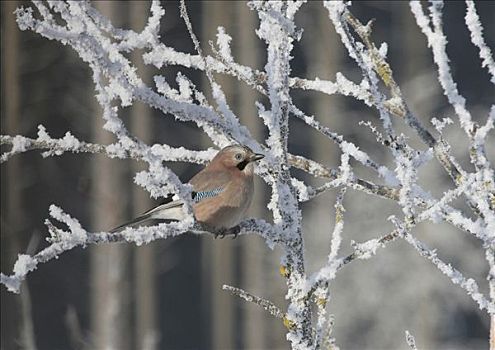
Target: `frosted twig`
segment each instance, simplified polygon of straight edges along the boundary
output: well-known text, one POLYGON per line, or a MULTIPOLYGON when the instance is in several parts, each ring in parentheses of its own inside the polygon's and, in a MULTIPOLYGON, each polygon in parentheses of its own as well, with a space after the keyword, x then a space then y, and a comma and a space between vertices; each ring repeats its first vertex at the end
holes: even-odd
POLYGON ((339 348, 336 344, 336 340, 335 338, 331 336, 333 331, 334 321, 333 315, 329 315, 324 333, 322 335, 322 340, 321 345, 322 343, 322 349, 331 350, 339 350, 339 348))
MULTIPOLYGON (((331 20, 344 45, 348 51, 350 57, 354 59, 362 73, 363 78, 367 83, 369 90, 373 97, 374 105, 378 110, 383 127, 388 137, 395 138, 395 133, 392 127, 390 115, 385 104, 387 100, 386 96, 379 89, 377 76, 374 70, 374 65, 376 61, 375 54, 373 50, 366 51, 362 46, 358 44, 350 33, 348 23, 351 16, 347 8, 348 4, 341 1, 336 2, 332 1, 325 1, 324 4, 328 11, 330 20, 331 20)), ((367 26, 363 27, 363 31, 368 32, 371 30, 371 21, 367 26)), ((355 29, 359 33, 360 29, 355 29)))
POLYGON ((352 143, 345 141, 343 137, 337 133, 333 132, 328 128, 322 125, 312 116, 307 116, 302 112, 295 108, 290 109, 294 115, 336 143, 342 150, 344 152, 348 153, 354 158, 362 164, 371 168, 378 172, 380 171, 383 173, 385 169, 388 175, 393 174, 385 168, 381 166, 375 162, 369 157, 367 153, 361 150, 356 146, 352 143))
POLYGON ((203 55, 200 44, 193 30, 187 11, 185 0, 180 0, 180 13, 185 23, 196 50, 203 61, 206 74, 212 90, 212 95, 216 102, 219 113, 224 118, 227 125, 229 125, 231 130, 241 127, 238 118, 234 114, 228 105, 226 98, 219 84, 215 82, 213 75, 206 59, 203 55))
MULTIPOLYGON (((67 152, 76 153, 83 153, 104 154, 111 158, 129 158, 137 160, 144 160, 144 153, 149 152, 163 161, 175 161, 204 164, 211 160, 214 155, 217 151, 213 149, 202 151, 189 150, 182 147, 175 148, 167 145, 155 144, 143 153, 141 149, 121 149, 118 144, 105 145, 85 142, 77 139, 68 132, 64 137, 58 139, 45 136, 46 137, 31 138, 18 135, 16 136, 0 135, 0 145, 12 145, 11 150, 2 154, 1 159, 1 164, 15 155, 34 150, 41 150, 43 157, 54 156, 59 156, 67 152)), ((38 126, 43 130, 42 126, 38 126)))
POLYGON ((269 134, 266 144, 271 149, 273 174, 267 181, 272 189, 272 195, 268 207, 272 212, 275 226, 278 227, 285 242, 283 260, 291 272, 286 280, 288 288, 287 298, 291 301, 288 308, 288 320, 298 327, 288 327, 289 331, 287 336, 293 347, 297 349, 305 349, 312 344, 311 329, 311 309, 307 302, 298 296, 303 293, 302 288, 305 272, 303 239, 301 229, 301 214, 298 204, 296 192, 292 185, 289 170, 287 166, 288 153, 287 149, 289 132, 288 122, 291 99, 289 92, 290 61, 294 38, 297 38, 293 17, 302 1, 290 2, 251 2, 250 6, 257 11, 260 23, 257 35, 267 43, 267 61, 265 68, 267 75, 268 93, 271 111, 266 111, 259 105, 260 115, 267 126, 269 134))
MULTIPOLYGON (((137 160, 143 160, 143 152, 139 149, 121 149, 118 144, 103 145, 78 140, 68 132, 64 138, 38 137, 37 139, 21 136, 0 135, 0 145, 10 145, 14 147, 11 150, 2 154, 2 163, 6 161, 15 155, 34 150, 46 151, 41 154, 45 157, 58 155, 69 152, 74 153, 91 153, 105 154, 111 158, 129 158, 137 160), (67 143, 72 140, 72 144, 67 143)), ((211 160, 217 151, 212 148, 202 151, 197 151, 186 149, 183 147, 174 148, 165 144, 156 144, 150 147, 149 152, 163 161, 171 161, 186 162, 200 164, 204 164, 211 160)), ((317 177, 337 179, 337 172, 332 169, 325 168, 320 164, 312 160, 299 156, 288 154, 288 163, 292 166, 317 177)), ((349 181, 353 188, 362 190, 370 194, 374 194, 387 199, 397 200, 396 189, 381 185, 376 185, 371 182, 356 178, 349 181)), ((328 189, 337 186, 330 183, 313 190, 308 198, 308 200, 328 189)), ((44 129, 41 125, 39 128, 44 129)))
POLYGON ((482 67, 486 67, 488 71, 491 76, 490 81, 495 85, 495 63, 493 59, 491 50, 486 44, 483 37, 483 28, 479 17, 476 10, 474 1, 466 0, 466 5, 467 9, 465 19, 466 24, 471 34, 471 40, 474 45, 479 49, 480 53, 480 57, 482 60, 482 67))
POLYGON ((315 348, 318 348, 324 339, 324 332, 326 324, 330 319, 327 320, 326 315, 326 306, 330 297, 329 287, 330 281, 335 274, 335 269, 339 262, 337 256, 341 243, 341 234, 343 229, 344 221, 343 215, 345 210, 342 204, 346 189, 345 186, 339 193, 335 205, 335 222, 334 229, 332 233, 332 237, 330 251, 328 258, 327 264, 319 271, 317 279, 322 278, 321 275, 325 274, 325 281, 322 285, 321 282, 314 290, 314 295, 317 307, 317 320, 315 340, 315 348))
POLYGON ((290 87, 305 90, 309 90, 321 92, 328 95, 339 94, 346 96, 350 96, 362 101, 366 104, 372 106, 373 97, 368 90, 365 80, 358 85, 346 78, 341 72, 336 74, 336 82, 316 78, 313 80, 296 77, 291 77, 289 80, 290 87))
MULTIPOLYGON (((306 187, 305 191, 307 195, 300 196, 300 201, 307 201, 315 197, 329 189, 337 187, 341 185, 341 181, 339 179, 340 172, 337 170, 326 167, 315 161, 298 155, 293 155, 289 153, 288 156, 288 162, 290 166, 304 171, 313 176, 330 179, 329 182, 317 188, 304 185, 306 187)), ((392 187, 383 185, 379 185, 367 180, 365 180, 355 177, 351 177, 345 185, 361 191, 387 199, 397 201, 399 197, 398 198, 399 189, 392 187)))
MULTIPOLYGON (((87 31, 88 37, 104 54, 93 52, 82 46, 77 41, 77 37, 59 38, 65 34, 63 27, 57 27, 57 30, 47 30, 43 23, 33 17, 30 12, 23 10, 17 12, 22 29, 31 29, 45 37, 67 41, 95 71, 95 75, 99 80, 100 103, 108 107, 113 97, 120 97, 124 106, 130 104, 133 98, 139 100, 155 108, 162 110, 165 114, 169 113, 181 120, 194 122, 209 135, 217 146, 223 147, 235 140, 250 147, 255 151, 260 149, 259 145, 253 142, 253 139, 246 128, 239 125, 227 125, 212 109, 186 102, 175 101, 160 95, 145 85, 129 62, 119 51, 118 46, 106 45, 102 47, 99 43, 108 41, 103 34, 96 30, 87 31), (99 78, 103 74, 109 78, 111 88, 121 94, 107 96, 107 91, 99 78), (116 65, 122 69, 115 69, 116 65), (101 70, 100 65, 106 69, 101 70)), ((74 10, 75 15, 67 10, 63 13, 66 18, 67 22, 74 21, 78 22, 91 20, 82 15, 78 7, 83 5, 78 2, 70 2, 70 8, 74 10)), ((114 115, 106 125, 107 129, 113 132, 122 132, 124 124, 114 115)), ((114 112, 107 107, 105 114, 109 115, 114 112)))
MULTIPOLYGON (((139 32, 115 27, 87 1, 66 1, 33 2, 38 11, 22 8, 16 11, 18 26, 72 47, 92 71, 97 98, 103 110, 104 128, 115 135, 116 141, 109 145, 86 143, 69 134, 59 139, 50 137, 41 126, 37 138, 1 135, 0 144, 12 146, 1 155, 1 163, 18 153, 39 149, 45 157, 71 152, 101 153, 109 157, 128 158, 146 162, 148 169, 135 175, 135 181, 155 197, 175 193, 186 202, 184 220, 146 227, 128 228, 116 233, 88 232, 76 220, 55 206, 50 207, 50 216, 67 227, 61 228, 47 220, 49 246, 35 255, 20 255, 10 276, 1 274, 1 283, 11 290, 18 292, 23 279, 38 266, 73 248, 104 242, 131 242, 137 245, 186 233, 202 235, 212 233, 207 226, 196 223, 192 214, 190 186, 182 183, 175 173, 163 165, 164 161, 204 163, 213 157, 215 150, 196 151, 164 145, 148 145, 132 135, 119 115, 121 109, 140 101, 179 121, 195 123, 211 140, 218 149, 235 142, 246 145, 266 156, 256 171, 271 188, 272 193, 268 207, 273 215, 273 224, 257 219, 248 219, 224 233, 235 235, 252 233, 261 236, 272 249, 276 244, 282 251, 283 275, 286 279, 288 307, 283 311, 272 303, 238 288, 223 286, 225 290, 259 305, 284 322, 292 348, 298 350, 323 347, 328 342, 333 349, 336 341, 323 331, 332 326, 332 318, 327 315, 327 302, 330 298, 329 285, 343 267, 353 261, 369 258, 398 237, 402 237, 455 283, 460 285, 480 307, 495 318, 495 243, 495 188, 493 170, 484 150, 495 119, 495 106, 491 110, 485 125, 480 126, 472 122, 464 99, 459 93, 451 74, 446 51, 446 40, 442 27, 442 2, 431 2, 429 18, 417 2, 411 3, 411 8, 432 49, 445 95, 453 106, 470 140, 470 155, 474 170, 464 171, 450 152, 450 145, 444 140, 433 136, 408 107, 386 58, 386 42, 378 48, 371 38, 373 21, 363 25, 349 10, 349 3, 341 1, 325 1, 328 15, 349 54, 360 68, 361 76, 355 83, 338 72, 333 81, 290 76, 294 40, 299 40, 302 32, 295 26, 294 15, 305 1, 253 1, 248 3, 260 19, 257 34, 267 45, 267 62, 262 72, 236 62, 230 48, 231 38, 222 27, 218 28, 216 47, 212 45, 213 56, 205 55, 195 34, 184 0, 180 1, 180 12, 198 54, 180 52, 160 42, 160 23, 164 13, 159 1, 153 0, 144 30, 139 32), (395 219, 396 229, 388 234, 360 243, 352 242, 352 254, 338 258, 343 226, 342 194, 337 197, 335 223, 327 263, 309 278, 306 274, 300 203, 336 187, 355 189, 395 201, 403 210, 406 224, 395 219), (394 158, 396 172, 371 159, 368 152, 322 124, 319 119, 303 112, 291 101, 291 88, 348 96, 378 110, 384 130, 371 127, 378 143, 384 145, 394 158), (448 222, 480 239, 490 267, 489 278, 491 303, 478 289, 478 284, 438 258, 435 252, 411 235, 411 228, 425 220, 448 222), (269 105, 258 104, 258 114, 267 128, 266 146, 256 141, 231 110, 221 87, 213 78, 216 73, 231 75, 269 99, 269 105), (335 169, 305 157, 288 152, 290 114, 338 145, 342 152, 340 167, 335 169), (144 83, 127 54, 142 49, 144 62, 159 68, 166 64, 200 70, 208 77, 215 105, 211 106, 202 91, 182 72, 176 75, 177 88, 171 88, 163 76, 155 75, 153 88, 144 83), (455 187, 436 199, 418 184, 418 169, 431 160, 433 154, 454 181, 455 187), (420 150, 401 135, 397 135, 390 115, 401 118, 417 133, 428 149, 420 150), (383 178, 385 185, 357 177, 352 166, 354 159, 383 178), (290 167, 327 180, 322 186, 313 187, 291 176, 290 167), (450 205, 463 193, 478 217, 474 219, 450 205)), ((493 82, 495 67, 491 53, 483 38, 481 25, 473 2, 467 1, 466 25, 493 82)), ((406 331, 407 344, 415 349, 414 338, 406 331)), ((436 123, 440 132, 443 123, 436 123)))
POLYGON ((416 345, 414 336, 407 330, 405 332, 406 342, 409 347, 413 350, 418 350, 417 346, 416 345))
MULTIPOLYGON (((394 101, 394 103, 384 103, 385 107, 393 114, 397 116, 404 117, 409 126, 414 130, 426 145, 433 148, 435 156, 455 182, 458 183, 462 171, 455 162, 443 143, 437 141, 433 135, 423 126, 417 117, 415 117, 403 99, 400 89, 393 76, 393 72, 387 62, 379 53, 379 51, 371 39, 371 26, 367 25, 365 26, 347 10, 344 10, 344 17, 354 28, 363 41, 373 57, 372 61, 373 67, 382 80, 389 88, 393 97, 389 102, 394 101)), ((349 42, 348 46, 350 50, 354 50, 356 56, 359 51, 353 49, 349 42)))
MULTIPOLYGON (((217 151, 212 148, 202 151, 189 150, 182 147, 175 148, 164 144, 155 144, 148 150, 143 150, 139 148, 123 148, 118 144, 103 145, 78 140, 69 133, 63 138, 50 138, 46 132, 44 137, 32 138, 21 136, 0 135, 0 145, 9 145, 13 146, 11 150, 1 155, 1 164, 15 155, 34 150, 44 151, 42 156, 59 156, 66 152, 77 153, 85 153, 104 154, 111 158, 129 158, 144 161, 144 155, 149 153, 163 161, 172 161, 205 164, 212 159, 217 151)), ((317 162, 302 157, 288 154, 288 163, 292 166, 318 177, 337 179, 337 172, 331 169, 325 168, 317 162)), ((361 179, 356 178, 350 180, 349 185, 356 189, 388 199, 397 200, 397 190, 383 185, 377 185, 361 179)), ((309 188, 309 195, 306 200, 312 199, 328 189, 336 187, 339 183, 330 182, 320 187, 313 189, 309 188)), ((45 130, 41 125, 40 130, 45 130)))
POLYGON ((214 80, 210 69, 204 56, 198 39, 193 30, 191 22, 188 14, 186 5, 184 0, 180 0, 180 15, 185 23, 190 37, 193 42, 195 49, 198 53, 199 57, 202 61, 204 66, 204 69, 211 84, 213 84, 214 80))
POLYGON ((337 270, 339 270, 346 265, 358 259, 368 259, 376 254, 377 249, 384 246, 388 243, 394 241, 399 235, 399 230, 395 230, 391 232, 378 238, 369 240, 363 243, 353 244, 354 252, 348 255, 340 261, 337 270))
POLYGON ((344 214, 345 210, 343 204, 344 196, 346 192, 345 186, 339 193, 335 205, 335 222, 334 229, 332 233, 332 239, 331 244, 330 253, 328 257, 328 261, 329 263, 333 261, 337 258, 338 251, 340 247, 342 238, 341 239, 341 235, 343 230, 344 222, 344 214))
MULTIPOLYGON (((414 116, 403 99, 400 88, 393 76, 393 72, 387 61, 379 52, 371 38, 371 26, 363 24, 355 17, 349 11, 345 11, 345 19, 351 24, 365 44, 367 48, 371 53, 373 57, 373 68, 384 83, 389 88, 393 98, 389 101, 394 101, 393 104, 385 103, 386 107, 396 116, 403 117, 411 128, 414 129, 423 142, 430 147, 434 147, 435 153, 439 160, 444 159, 448 161, 449 157, 444 153, 442 148, 436 148, 437 142, 433 135, 423 126, 418 118, 414 116)), ((456 179, 459 171, 449 163, 446 168, 453 179, 456 179)), ((441 161, 442 165, 445 163, 441 161)))
POLYGON ((270 301, 266 299, 256 296, 242 289, 227 285, 223 285, 221 289, 228 291, 237 296, 247 301, 258 305, 268 312, 273 316, 282 320, 286 315, 281 311, 282 310, 270 301))
POLYGON ((314 345, 315 349, 319 349, 324 339, 324 332, 327 320, 326 314, 327 312, 326 308, 328 300, 330 296, 328 285, 316 288, 314 293, 315 301, 317 309, 317 315, 314 345))
MULTIPOLYGON (((340 35, 344 37, 343 41, 351 55, 362 68, 363 72, 367 72, 365 62, 370 61, 374 70, 390 90, 401 113, 392 113, 404 117, 409 126, 413 128, 425 143, 432 148, 437 159, 458 186, 461 182, 465 173, 449 152, 449 148, 444 141, 439 142, 422 126, 420 122, 412 113, 403 99, 399 88, 393 77, 392 70, 370 38, 371 32, 371 22, 365 26, 349 12, 342 3, 329 3, 327 6, 330 16, 340 35), (343 24, 341 17, 351 24, 363 41, 368 49, 369 55, 356 47, 353 39, 343 24)), ((443 85, 450 102, 456 101, 456 111, 463 120, 470 120, 470 116, 464 106, 464 99, 459 95, 455 86, 448 82, 452 79, 448 66, 445 62, 439 70, 444 77, 445 82, 443 85), (448 95, 445 86, 451 86, 448 95)), ((441 6, 439 1, 430 6, 435 16, 434 24, 436 32, 441 33, 441 17, 439 11, 435 8, 441 6)), ((483 218, 484 214, 480 212, 478 203, 468 196, 468 202, 472 210, 479 216, 483 218)), ((445 47, 434 50, 434 57, 445 55, 446 60, 445 47)), ((418 2, 411 2, 411 8, 415 11, 422 12, 421 7, 418 2)), ((424 31, 432 31, 429 27, 418 22, 424 31)), ((376 105, 383 120, 384 116, 381 105, 376 105)), ((369 74, 369 78, 372 83, 374 78, 369 74)), ((467 134, 471 128, 465 128, 467 134)), ((380 97, 375 100, 380 102, 380 97)), ((388 122, 385 116, 384 122, 388 122)), ((378 89, 374 94, 378 94, 378 89)))
POLYGON ((436 251, 430 249, 423 243, 409 233, 397 220, 393 220, 395 224, 399 226, 400 235, 411 245, 417 250, 419 254, 429 260, 444 274, 453 282, 451 283, 458 285, 467 292, 467 293, 478 305, 481 310, 486 310, 491 315, 495 314, 495 305, 493 301, 492 302, 486 299, 484 295, 479 291, 479 287, 474 279, 464 277, 461 272, 451 266, 451 265, 444 262, 438 257, 436 251))
MULTIPOLYGON (((366 46, 371 59, 371 62, 375 71, 384 83, 390 89, 392 96, 391 102, 395 102, 394 110, 396 115, 405 115, 405 108, 402 99, 401 92, 397 83, 392 78, 392 69, 385 59, 383 54, 376 47, 371 38, 371 34, 373 21, 370 21, 368 24, 364 25, 348 11, 344 11, 344 18, 354 29, 366 46)), ((364 55, 363 50, 359 54, 364 55)))
MULTIPOLYGON (((50 208, 50 215, 68 227, 68 231, 57 227, 49 220, 45 221, 50 235, 47 239, 51 244, 33 256, 20 254, 14 268, 14 274, 8 275, 1 274, 1 283, 10 291, 18 293, 22 282, 28 274, 37 268, 39 264, 48 262, 57 258, 61 254, 80 246, 85 247, 90 244, 125 242, 134 243, 138 246, 159 239, 164 239, 190 232, 196 234, 211 234, 217 236, 216 232, 206 231, 202 225, 194 222, 192 216, 180 222, 163 223, 153 226, 146 226, 135 228, 127 228, 119 232, 110 233, 106 232, 91 233, 84 230, 78 221, 53 204, 50 208)), ((272 248, 277 243, 278 238, 271 225, 261 219, 247 219, 225 233, 238 235, 247 234, 258 234, 266 240, 268 245, 272 248)))
POLYGON ((45 157, 53 155, 60 155, 66 152, 70 152, 77 153, 81 152, 88 153, 108 153, 103 145, 88 143, 80 141, 73 136, 70 132, 67 132, 63 138, 57 139, 39 137, 36 139, 27 138, 19 135, 15 136, 4 135, 0 135, 0 145, 12 145, 11 150, 2 154, 0 160, 0 164, 10 159, 12 156, 33 150, 45 150, 42 154, 45 157))
POLYGON ((467 133, 472 129, 472 123, 471 116, 465 106, 465 99, 459 93, 450 71, 449 60, 446 50, 447 41, 442 29, 442 12, 443 2, 439 1, 432 2, 429 7, 431 19, 423 12, 422 5, 417 1, 410 1, 411 10, 415 17, 418 25, 428 40, 428 46, 432 48, 433 57, 434 61, 438 68, 439 78, 440 83, 449 102, 454 108, 462 126, 467 133))
POLYGON ((337 272, 342 269, 346 265, 357 260, 365 260, 370 258, 376 254, 378 248, 383 247, 388 243, 393 241, 399 237, 400 230, 394 230, 388 234, 384 235, 379 238, 371 239, 362 243, 358 243, 352 242, 352 246, 354 250, 352 253, 343 258, 334 259, 332 263, 326 265, 309 278, 309 288, 304 298, 309 299, 315 292, 318 288, 326 286, 329 282, 335 278, 337 272))
MULTIPOLYGON (((486 259, 488 263, 489 269, 487 277, 489 287, 490 299, 492 303, 495 303, 495 249, 494 247, 486 249, 485 253, 486 259)), ((491 314, 490 335, 490 347, 495 347, 495 314, 491 314)))

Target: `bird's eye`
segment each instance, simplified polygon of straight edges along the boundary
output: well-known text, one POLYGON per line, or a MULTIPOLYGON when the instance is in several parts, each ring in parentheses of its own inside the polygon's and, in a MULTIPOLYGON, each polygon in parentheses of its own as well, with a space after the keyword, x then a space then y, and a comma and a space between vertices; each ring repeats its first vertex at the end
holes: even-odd
POLYGON ((235 158, 236 160, 241 161, 243 159, 243 155, 241 153, 237 153, 236 155, 235 153, 235 158))

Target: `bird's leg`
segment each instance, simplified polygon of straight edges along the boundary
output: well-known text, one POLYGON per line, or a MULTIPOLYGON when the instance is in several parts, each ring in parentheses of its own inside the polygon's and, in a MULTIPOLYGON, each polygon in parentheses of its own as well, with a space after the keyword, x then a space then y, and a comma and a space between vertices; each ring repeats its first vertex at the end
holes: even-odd
POLYGON ((233 236, 232 239, 238 238, 237 237, 240 232, 240 227, 238 226, 234 226, 236 227, 228 228, 229 229, 224 228, 218 229, 215 234, 220 238, 224 238, 228 235, 232 235, 233 236))
POLYGON ((215 228, 209 225, 204 223, 200 223, 199 226, 203 231, 207 231, 213 234, 215 239, 218 238, 222 239, 226 237, 228 235, 233 235, 233 239, 237 238, 237 237, 240 232, 240 228, 241 227, 237 226, 230 228, 215 228))
POLYGON ((218 229, 215 233, 217 239, 218 236, 221 240, 222 239, 227 235, 228 231, 228 229, 222 228, 218 229))
POLYGON ((233 235, 232 239, 236 239, 238 236, 240 232, 240 227, 238 226, 236 226, 230 229, 230 233, 233 235))
POLYGON ((205 223, 198 222, 197 224, 199 229, 210 233, 214 236, 215 239, 219 237, 218 236, 222 234, 222 231, 211 226, 205 223))

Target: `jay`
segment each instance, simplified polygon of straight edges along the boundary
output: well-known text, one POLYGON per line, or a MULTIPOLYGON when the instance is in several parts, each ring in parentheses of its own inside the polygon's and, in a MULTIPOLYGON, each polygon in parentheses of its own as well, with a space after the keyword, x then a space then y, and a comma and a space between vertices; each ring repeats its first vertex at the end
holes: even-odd
MULTIPOLYGON (((253 179, 255 162, 262 159, 265 155, 254 153, 248 146, 232 145, 226 147, 219 151, 209 164, 192 178, 189 182, 193 188, 192 196, 193 202, 193 210, 196 221, 217 232, 223 232, 237 225, 243 220, 252 200, 254 189, 253 179)), ((151 209, 132 221, 115 228, 111 232, 119 231, 128 226, 136 226, 151 220, 180 220, 184 218, 182 207, 184 203, 181 199, 163 204, 151 209)))

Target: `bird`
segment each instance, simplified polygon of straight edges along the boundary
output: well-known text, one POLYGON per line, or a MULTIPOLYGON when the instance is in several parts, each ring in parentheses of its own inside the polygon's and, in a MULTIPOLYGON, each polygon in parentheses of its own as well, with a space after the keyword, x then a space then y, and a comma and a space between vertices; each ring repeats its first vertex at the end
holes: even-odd
MULTIPOLYGON (((209 163, 209 164, 191 178, 189 182, 192 186, 193 213, 197 222, 212 230, 215 235, 225 236, 225 232, 239 224, 244 218, 251 203, 254 191, 254 185, 253 178, 256 161, 264 158, 263 154, 255 153, 247 146, 235 144, 221 149, 209 163)), ((183 200, 175 200, 154 207, 133 220, 111 230, 110 232, 118 232, 129 226, 135 227, 153 220, 171 221, 184 219, 184 213, 181 207, 185 204, 183 200)))

